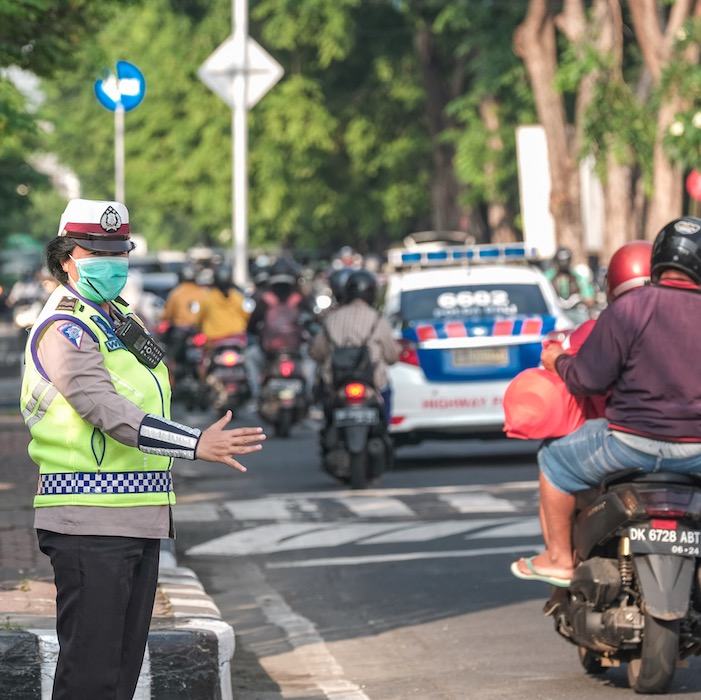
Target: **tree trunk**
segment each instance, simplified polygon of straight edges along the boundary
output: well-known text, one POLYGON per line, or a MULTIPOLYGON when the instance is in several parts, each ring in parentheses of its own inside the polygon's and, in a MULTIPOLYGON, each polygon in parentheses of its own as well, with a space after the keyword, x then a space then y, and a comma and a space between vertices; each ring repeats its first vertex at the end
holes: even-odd
MULTIPOLYGON (((498 201, 497 186, 495 180, 496 166, 490 162, 486 167, 486 177, 488 184, 487 224, 492 242, 512 242, 517 240, 513 219, 513 213, 503 204, 498 201)), ((492 96, 483 98, 480 104, 480 113, 482 121, 487 131, 491 134, 488 141, 488 145, 491 151, 498 152, 503 151, 503 144, 499 135, 499 129, 500 125, 498 113, 498 104, 492 96)))
MULTIPOLYGON (((659 85, 664 66, 670 59, 676 35, 682 25, 694 11, 698 16, 701 12, 701 0, 678 0, 670 7, 666 27, 661 26, 665 16, 662 5, 658 0, 636 0, 629 4, 635 34, 647 69, 655 85, 659 85)), ((683 102, 683 97, 672 92, 658 111, 656 138, 653 161, 653 190, 645 230, 646 237, 652 240, 667 222, 682 213, 683 193, 682 173, 680 168, 670 163, 663 150, 662 140, 683 102)), ((686 58, 691 61, 698 60, 699 51, 692 48, 686 58)))
POLYGON ((571 248, 575 261, 583 262, 582 235, 583 231, 580 207, 580 185, 574 136, 568 125, 563 98, 553 87, 557 64, 557 53, 555 23, 555 14, 558 3, 551 0, 530 0, 526 17, 514 34, 514 51, 524 62, 533 90, 537 113, 546 135, 551 182, 550 209, 554 219, 558 244, 571 248))
MULTIPOLYGON (((420 65, 423 86, 426 93, 426 105, 425 112, 432 152, 433 167, 433 176, 431 186, 432 220, 434 230, 458 230, 465 219, 464 214, 458 202, 460 186, 455 176, 453 163, 454 147, 450 144, 440 142, 440 134, 450 125, 445 115, 445 108, 450 99, 455 96, 450 94, 445 82, 444 73, 435 54, 431 29, 424 23, 413 38, 420 65)), ((461 81, 457 81, 461 88, 461 81)))

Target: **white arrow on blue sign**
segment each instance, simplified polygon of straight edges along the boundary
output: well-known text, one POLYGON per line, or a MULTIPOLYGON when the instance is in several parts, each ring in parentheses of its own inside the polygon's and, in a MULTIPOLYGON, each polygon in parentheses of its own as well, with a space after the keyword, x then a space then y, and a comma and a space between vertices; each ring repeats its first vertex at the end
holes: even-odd
POLYGON ((104 79, 97 80, 94 86, 96 96, 101 105, 111 111, 115 111, 120 104, 125 111, 130 111, 139 105, 144 98, 146 85, 144 76, 136 66, 126 61, 119 60, 116 64, 116 75, 108 73, 104 79))

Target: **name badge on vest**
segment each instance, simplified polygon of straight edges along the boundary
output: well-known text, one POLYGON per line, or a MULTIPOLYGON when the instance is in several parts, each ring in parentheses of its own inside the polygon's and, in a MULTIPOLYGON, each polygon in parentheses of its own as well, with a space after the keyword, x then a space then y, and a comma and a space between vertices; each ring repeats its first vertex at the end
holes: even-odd
POLYGON ((98 326, 103 332, 107 338, 105 345, 106 349, 110 352, 119 349, 124 349, 124 345, 119 339, 110 325, 105 319, 98 315, 94 315, 90 317, 98 326))

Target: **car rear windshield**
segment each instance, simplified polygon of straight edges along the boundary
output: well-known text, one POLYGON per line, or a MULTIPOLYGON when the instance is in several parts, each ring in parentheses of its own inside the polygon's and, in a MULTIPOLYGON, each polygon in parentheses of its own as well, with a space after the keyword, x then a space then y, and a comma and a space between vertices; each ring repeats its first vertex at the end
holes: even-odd
POLYGON ((402 292, 400 304, 400 315, 404 321, 413 321, 435 319, 468 319, 499 315, 547 315, 549 310, 539 287, 534 284, 492 284, 488 285, 435 288, 402 292))

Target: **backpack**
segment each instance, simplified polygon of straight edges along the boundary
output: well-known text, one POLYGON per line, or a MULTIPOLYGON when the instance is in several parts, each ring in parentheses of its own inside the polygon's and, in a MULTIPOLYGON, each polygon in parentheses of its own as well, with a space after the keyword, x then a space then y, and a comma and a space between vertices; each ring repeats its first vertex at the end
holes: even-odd
POLYGON ((369 353, 368 343, 374 332, 380 317, 378 316, 367 337, 360 346, 338 346, 332 339, 327 328, 323 326, 325 332, 331 348, 331 369, 333 386, 337 387, 347 381, 358 380, 373 385, 374 366, 369 353))
POLYGON ((302 342, 301 306, 302 298, 300 293, 294 292, 282 303, 277 296, 266 291, 262 296, 267 306, 260 335, 261 348, 268 354, 274 354, 282 352, 290 352, 295 353, 299 352, 302 342))

